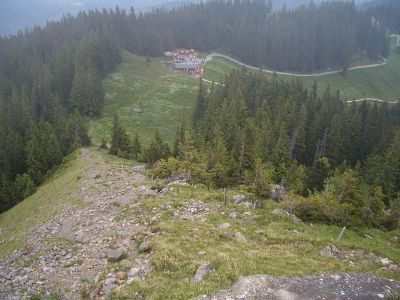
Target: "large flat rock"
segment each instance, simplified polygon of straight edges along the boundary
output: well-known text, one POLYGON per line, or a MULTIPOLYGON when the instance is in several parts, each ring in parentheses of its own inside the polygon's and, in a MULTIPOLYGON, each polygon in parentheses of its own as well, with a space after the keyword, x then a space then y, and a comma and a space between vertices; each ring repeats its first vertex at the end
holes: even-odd
POLYGON ((400 289, 400 282, 380 277, 367 273, 340 273, 336 274, 325 274, 309 276, 293 277, 276 277, 264 275, 256 275, 245 277, 240 277, 236 283, 231 288, 208 295, 198 297, 197 300, 236 300, 240 299, 253 300, 269 299, 274 300, 298 300, 323 299, 328 300, 351 299, 363 299, 367 300, 376 299, 382 299, 394 291, 400 289))

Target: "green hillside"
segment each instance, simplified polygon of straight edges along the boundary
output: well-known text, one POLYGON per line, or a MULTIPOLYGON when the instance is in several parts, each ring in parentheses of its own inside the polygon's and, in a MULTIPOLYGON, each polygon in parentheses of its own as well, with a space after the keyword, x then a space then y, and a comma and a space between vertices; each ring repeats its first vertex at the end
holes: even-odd
MULTIPOLYGON (((199 82, 191 77, 169 70, 162 58, 152 58, 149 62, 143 57, 124 51, 122 54, 123 62, 114 73, 107 77, 105 81, 106 101, 103 116, 94 120, 91 127, 93 136, 98 143, 103 137, 109 142, 114 111, 119 115, 122 124, 132 138, 136 132, 146 145, 158 129, 163 139, 172 144, 176 129, 184 118, 189 119, 195 101, 199 82)), ((311 88, 314 82, 317 82, 321 91, 329 85, 333 91, 339 89, 343 97, 350 100, 368 97, 392 101, 399 98, 400 92, 400 54, 392 50, 387 65, 374 68, 349 71, 345 77, 340 74, 310 77, 301 77, 307 87, 311 88)), ((242 67, 224 58, 215 57, 205 66, 205 79, 217 82, 222 81, 233 69, 242 67)), ((280 75, 277 77, 289 80, 294 78, 291 76, 280 75)), ((268 77, 273 75, 265 73, 268 77)))
POLYGON ((0 239, 4 243, 0 243, 0 259, 14 251, 23 247, 30 230, 50 220, 64 209, 75 205, 79 207, 83 205, 82 199, 77 199, 73 192, 75 191, 78 185, 77 177, 81 175, 87 164, 81 157, 78 150, 66 158, 64 162, 50 179, 41 186, 36 193, 6 212, 0 214, 0 228, 2 229, 0 239))
MULTIPOLYGON (((44 256, 53 263, 53 271, 64 280, 72 280, 73 276, 63 274, 72 269, 79 270, 81 295, 86 295, 95 289, 96 285, 91 284, 96 274, 100 274, 101 285, 110 273, 125 272, 139 262, 151 261, 152 269, 146 280, 125 284, 106 299, 132 299, 132 294, 144 299, 169 299, 188 299, 230 286, 240 276, 255 274, 284 275, 298 275, 320 273, 351 272, 368 272, 399 280, 399 273, 382 266, 381 259, 386 258, 396 264, 400 264, 400 248, 395 238, 400 232, 385 232, 375 229, 360 228, 346 231, 341 241, 335 241, 342 228, 336 226, 304 223, 283 215, 278 215, 273 211, 283 206, 271 200, 262 200, 263 206, 259 208, 250 208, 242 204, 234 204, 231 200, 233 195, 244 192, 236 189, 228 192, 228 206, 223 206, 223 193, 218 190, 208 190, 203 186, 170 186, 170 191, 162 196, 145 194, 155 182, 139 177, 131 179, 125 171, 128 161, 123 168, 120 161, 94 148, 84 148, 70 156, 50 180, 41 187, 38 192, 0 216, 0 258, 18 249, 29 249, 28 238, 39 236, 33 253, 24 255, 17 268, 31 267, 38 273, 42 272, 40 262, 44 256), (113 247, 121 244, 125 237, 119 229, 124 227, 132 236, 134 250, 127 252, 127 257, 120 262, 111 262, 92 271, 87 266, 103 265, 103 243, 107 242, 113 247), (93 238, 90 232, 85 233, 86 242, 79 243, 64 235, 70 229, 68 223, 62 223, 62 216, 71 216, 73 229, 81 228, 82 217, 89 213, 91 217, 83 219, 88 224, 101 217, 105 220, 95 225, 101 227, 93 238), (200 286, 191 282, 196 269, 205 262, 210 262, 214 269, 200 286), (75 255, 67 263, 62 260, 53 260, 49 249, 59 249, 75 255), (54 228, 55 223, 62 224, 60 232, 43 236, 38 226, 46 223, 48 228, 54 228), (151 253, 138 253, 136 249, 145 238, 151 246, 151 253), (138 232, 137 224, 143 224, 144 232, 138 232), (127 194, 119 194, 123 185, 127 194), (105 184, 110 180, 115 180, 112 185, 105 184), (68 210, 73 211, 70 215, 64 213, 68 210), (92 258, 94 248, 97 256, 92 258), (92 242, 103 239, 101 243, 92 242), (129 185, 125 187, 127 177, 129 185)), ((54 299, 73 299, 78 294, 54 281, 51 289, 54 299)))
POLYGON ((92 123, 92 134, 97 141, 104 137, 110 141, 110 130, 114 112, 120 116, 121 122, 132 138, 137 132, 143 142, 147 143, 158 129, 162 138, 169 142, 173 141, 176 128, 180 124, 183 117, 189 118, 196 95, 199 82, 190 77, 169 70, 161 58, 153 58, 147 63, 146 58, 137 56, 129 52, 123 52, 123 62, 116 71, 105 80, 106 100, 103 116, 92 123))

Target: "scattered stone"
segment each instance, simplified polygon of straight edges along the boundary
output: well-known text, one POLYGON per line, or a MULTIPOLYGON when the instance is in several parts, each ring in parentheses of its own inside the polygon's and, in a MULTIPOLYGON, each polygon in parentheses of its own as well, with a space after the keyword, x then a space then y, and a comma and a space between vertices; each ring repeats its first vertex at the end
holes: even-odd
POLYGON ((197 201, 192 201, 188 203, 185 207, 185 211, 190 214, 197 214, 203 211, 206 207, 205 203, 199 200, 197 201))
POLYGON ((159 193, 160 196, 163 196, 171 190, 167 187, 165 188, 163 188, 159 193))
POLYGON ((128 278, 127 283, 130 284, 134 281, 141 281, 146 279, 146 278, 153 269, 153 267, 149 261, 145 261, 145 262, 138 263, 138 265, 136 266, 131 268, 127 274, 128 278))
POLYGON ((198 256, 203 257, 207 254, 205 251, 199 251, 198 254, 198 256))
POLYGON ((132 267, 128 273, 129 278, 130 277, 134 277, 137 276, 140 271, 140 268, 136 267, 133 267, 133 269, 132 267))
POLYGON ((400 267, 397 265, 392 263, 392 264, 389 265, 388 268, 389 271, 399 272, 400 271, 400 267))
POLYGON ((230 218, 232 219, 236 219, 237 217, 237 212, 236 211, 232 211, 229 215, 230 218))
POLYGON ((127 273, 120 271, 122 272, 117 272, 116 275, 117 279, 123 281, 121 280, 126 280, 127 278, 127 273))
POLYGON ((287 193, 287 192, 284 186, 280 185, 272 185, 271 188, 271 199, 278 202, 278 201, 282 200, 282 199, 287 193))
POLYGON ((289 212, 283 209, 274 209, 272 212, 272 214, 277 215, 284 215, 289 216, 290 214, 289 212))
POLYGON ((116 262, 121 261, 124 255, 124 251, 120 249, 115 250, 109 249, 106 250, 106 255, 109 261, 112 262, 116 262))
POLYGON ((192 220, 193 219, 192 215, 191 215, 187 213, 184 214, 180 216, 182 217, 179 217, 183 220, 192 220))
POLYGON ((233 202, 236 204, 242 203, 242 202, 246 201, 246 196, 244 195, 240 195, 240 194, 238 195, 234 195, 233 198, 233 202))
POLYGON ((326 246, 320 253, 322 256, 334 257, 339 258, 342 256, 341 253, 338 248, 334 245, 330 245, 326 246))
POLYGON ((295 215, 294 214, 290 214, 290 216, 289 216, 292 222, 297 223, 302 223, 303 221, 295 215))
POLYGON ((172 185, 185 186, 190 185, 188 184, 186 179, 182 179, 180 180, 176 180, 169 183, 168 182, 168 186, 172 185))
POLYGON ((241 204, 247 208, 252 209, 260 208, 262 207, 262 203, 256 199, 251 199, 253 200, 242 202, 241 204))
POLYGON ((102 272, 101 272, 97 273, 97 274, 93 280, 93 282, 96 286, 98 284, 101 278, 102 274, 102 272))
POLYGON ((115 277, 110 277, 112 278, 107 278, 103 284, 103 290, 102 290, 104 295, 107 296, 113 290, 118 287, 117 285, 117 281, 115 277))
POLYGON ((139 166, 134 166, 132 169, 133 172, 136 173, 140 174, 144 173, 145 169, 145 166, 143 165, 137 165, 139 166))
POLYGON ((239 243, 246 243, 247 241, 247 239, 239 232, 235 232, 234 236, 235 240, 239 243))
POLYGON ((283 209, 274 209, 272 212, 272 214, 276 215, 280 215, 289 217, 289 219, 295 223, 300 223, 303 221, 293 214, 291 214, 287 211, 283 209))
POLYGON ((150 252, 152 248, 149 242, 147 241, 143 242, 142 242, 138 249, 140 253, 148 253, 150 252))
POLYGON ((382 258, 381 260, 380 258, 380 263, 385 266, 389 266, 392 262, 387 258, 382 258))
POLYGON ((210 263, 206 263, 206 264, 201 265, 197 270, 195 275, 192 280, 193 283, 201 283, 204 279, 205 276, 211 271, 212 271, 212 267, 210 263))
POLYGON ((230 224, 228 223, 222 223, 218 225, 218 228, 221 230, 225 230, 229 228, 230 226, 230 224))
POLYGON ((54 268, 50 267, 44 267, 42 270, 47 276, 53 273, 54 273, 55 269, 54 271, 54 268))

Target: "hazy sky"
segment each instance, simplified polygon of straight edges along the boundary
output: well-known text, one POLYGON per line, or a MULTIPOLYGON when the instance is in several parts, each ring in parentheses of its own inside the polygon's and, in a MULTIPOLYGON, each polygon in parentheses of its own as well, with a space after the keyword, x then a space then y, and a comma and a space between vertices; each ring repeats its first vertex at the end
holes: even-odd
MULTIPOLYGON (((118 4, 120 7, 127 8, 132 6, 138 9, 148 9, 155 6, 166 5, 176 5, 180 3, 195 0, 0 0, 0 35, 4 35, 16 32, 27 27, 29 28, 35 25, 41 25, 45 24, 46 20, 52 20, 60 18, 64 14, 70 13, 74 14, 81 10, 106 7, 114 7, 118 4)), ((273 0, 274 8, 281 8, 285 2, 288 7, 292 7, 300 4, 309 3, 311 0, 273 0)), ((359 3, 367 0, 357 0, 354 2, 359 3)), ((314 0, 316 3, 318 0, 314 0)))
POLYGON ((189 0, 0 0, 0 35, 14 33, 26 27, 31 27, 36 24, 41 25, 45 24, 46 20, 53 20, 62 17, 62 15, 67 13, 74 14, 81 10, 86 10, 96 8, 108 7, 107 8, 118 6, 126 8, 133 6, 137 9, 150 9, 151 7, 158 6, 165 4, 175 4, 189 0))

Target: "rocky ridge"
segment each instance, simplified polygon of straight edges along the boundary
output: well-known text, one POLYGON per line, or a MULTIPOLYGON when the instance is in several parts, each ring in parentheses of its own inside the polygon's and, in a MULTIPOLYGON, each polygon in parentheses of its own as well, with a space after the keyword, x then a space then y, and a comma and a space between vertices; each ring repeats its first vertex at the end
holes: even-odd
POLYGON ((57 291, 63 299, 80 299, 82 291, 88 286, 95 287, 92 297, 101 299, 113 290, 136 280, 143 280, 151 272, 152 268, 150 261, 151 251, 139 252, 139 242, 150 238, 158 234, 150 232, 146 220, 134 214, 124 214, 124 211, 136 211, 139 215, 141 210, 139 200, 155 193, 143 185, 144 177, 142 173, 131 169, 125 170, 111 164, 99 163, 102 158, 94 152, 87 149, 83 149, 82 159, 90 160, 90 168, 86 169, 85 179, 76 178, 82 182, 75 194, 75 198, 84 200, 84 205, 80 207, 72 207, 57 216, 51 221, 37 228, 32 229, 24 249, 14 252, 0 262, 0 299, 29 299, 32 294, 48 295, 57 291), (125 259, 130 271, 124 274, 113 271, 112 264, 125 259))
MULTIPOLYGON (((163 211, 171 211, 171 220, 189 222, 206 222, 210 216, 225 215, 227 221, 241 223, 253 220, 256 216, 259 203, 247 200, 244 195, 235 195, 231 200, 237 206, 229 211, 224 211, 222 204, 212 204, 192 199, 175 209, 169 202, 152 208, 149 215, 141 205, 141 201, 149 196, 165 197, 167 192, 177 187, 171 184, 157 192, 144 185, 145 180, 142 167, 122 168, 114 164, 107 163, 98 153, 89 149, 82 149, 82 159, 90 162, 82 178, 77 178, 80 184, 73 197, 83 200, 83 205, 71 207, 38 228, 32 228, 24 248, 14 252, 0 262, 0 299, 30 299, 32 294, 49 295, 56 291, 61 299, 81 299, 82 295, 92 299, 104 299, 112 292, 147 278, 154 268, 151 262, 153 251, 151 240, 163 234, 162 231, 152 231, 150 225, 158 222, 163 211), (247 208, 243 213, 236 210, 240 207, 247 208)), ((375 299, 379 299, 391 291, 400 287, 400 283, 364 273, 341 274, 294 277, 277 277, 261 275, 240 278, 236 284, 230 289, 216 293, 202 296, 196 299, 375 299)), ((386 258, 356 250, 337 249, 333 244, 321 249, 321 255, 336 258, 350 264, 364 260, 380 263, 385 271, 400 272, 399 266, 386 258)), ((252 243, 242 233, 233 229, 229 222, 215 224, 221 235, 233 239, 239 244, 252 243)), ((198 266, 196 273, 192 275, 192 284, 200 284, 207 279, 208 273, 217 271, 210 262, 205 262, 198 266)), ((294 223, 302 222, 297 217, 284 210, 276 209, 271 214, 284 216, 294 223)), ((208 253, 204 251, 200 251, 197 256, 204 257, 208 253)), ((182 180, 174 185, 187 185, 182 180)))

